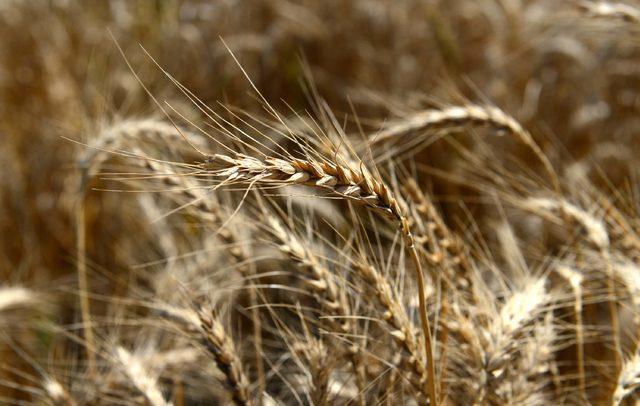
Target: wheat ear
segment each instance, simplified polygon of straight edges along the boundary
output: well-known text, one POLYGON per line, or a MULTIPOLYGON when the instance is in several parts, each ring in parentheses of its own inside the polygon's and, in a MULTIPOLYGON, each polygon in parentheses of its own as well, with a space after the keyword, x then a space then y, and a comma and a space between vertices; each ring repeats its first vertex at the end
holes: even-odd
POLYGON ((620 369, 622 361, 622 353, 620 335, 620 329, 616 299, 616 285, 610 252, 610 238, 604 221, 591 214, 579 207, 564 200, 543 198, 530 198, 525 200, 525 207, 535 210, 545 210, 549 212, 556 212, 565 219, 569 219, 579 224, 585 231, 586 239, 597 248, 606 265, 608 300, 609 309, 612 332, 612 338, 615 354, 616 371, 620 369))
MULTIPOLYGON (((298 238, 294 231, 288 228, 274 215, 264 210, 263 214, 269 227, 269 234, 276 240, 279 249, 303 270, 307 277, 304 281, 312 291, 317 302, 333 316, 328 319, 330 327, 339 331, 344 339, 355 332, 355 324, 349 312, 350 305, 346 299, 347 293, 341 294, 340 288, 330 270, 325 267, 305 242, 298 238)), ((364 379, 360 366, 364 351, 361 346, 354 342, 348 347, 348 354, 360 389, 364 389, 364 379)), ((365 400, 359 401, 362 405, 365 400)))
MULTIPOLYGON (((522 289, 512 293, 499 311, 494 310, 493 298, 478 297, 487 302, 462 307, 455 303, 451 306, 451 315, 447 321, 451 333, 457 342, 450 350, 454 355, 450 356, 454 362, 456 378, 451 380, 451 386, 456 387, 456 392, 465 393, 468 397, 467 404, 501 404, 506 402, 502 397, 507 393, 500 393, 499 388, 519 380, 527 380, 542 373, 530 369, 530 362, 522 359, 530 356, 524 345, 533 340, 533 347, 536 351, 551 354, 550 348, 539 345, 531 337, 531 330, 538 326, 534 323, 544 311, 550 300, 550 295, 546 292, 544 279, 526 281, 522 289), (526 372, 526 376, 519 376, 519 372, 526 372)), ((544 365, 534 363, 534 367, 540 368, 544 365)), ((534 393, 523 387, 530 396, 534 393)), ((550 334, 541 334, 548 338, 550 334)))
POLYGON ((395 139, 401 135, 419 130, 434 130, 449 127, 488 125, 500 131, 506 131, 518 137, 523 144, 530 148, 545 168, 557 194, 560 195, 560 185, 555 171, 551 163, 528 131, 516 120, 497 107, 488 105, 484 106, 471 104, 463 106, 453 106, 441 109, 433 109, 420 112, 387 126, 382 130, 370 136, 370 142, 376 144, 395 139))
MULTIPOLYGON (((120 151, 128 145, 134 145, 144 142, 156 143, 162 141, 168 145, 184 147, 189 146, 184 140, 199 147, 204 147, 207 141, 200 135, 178 129, 174 126, 160 120, 152 119, 130 119, 118 123, 106 128, 94 139, 90 142, 89 147, 80 158, 79 165, 83 169, 84 181, 89 177, 94 176, 103 162, 108 159, 110 155, 123 153, 125 156, 129 154, 120 151)), ((193 150, 184 148, 185 152, 193 150)))
POLYGON ((330 351, 326 348, 321 340, 313 337, 306 337, 306 341, 298 341, 292 345, 292 352, 297 355, 298 354, 308 367, 310 376, 309 383, 310 388, 309 395, 312 405, 323 406, 332 404, 330 398, 331 392, 330 387, 331 373, 333 369, 333 362, 330 351))
POLYGON ((551 299, 545 288, 546 279, 530 280, 522 290, 515 292, 505 303, 498 316, 489 327, 494 343, 493 350, 487 360, 486 369, 488 375, 498 378, 509 374, 507 370, 519 343, 519 339, 526 336, 526 329, 542 312, 551 299))
POLYGON ((262 160, 241 154, 232 157, 227 155, 217 154, 208 158, 201 168, 204 174, 210 174, 225 178, 225 183, 239 183, 250 184, 261 183, 286 185, 291 184, 303 185, 322 189, 340 197, 369 207, 393 219, 402 233, 415 268, 419 297, 419 311, 422 325, 427 362, 429 397, 432 404, 438 404, 437 397, 432 341, 426 307, 425 284, 422 267, 408 221, 392 191, 382 182, 366 171, 362 171, 335 163, 310 159, 284 159, 268 157, 262 160))
POLYGON ((385 128, 371 136, 371 142, 378 143, 388 141, 400 135, 418 130, 434 130, 449 127, 460 127, 472 125, 489 125, 499 130, 509 131, 515 134, 526 132, 522 126, 513 118, 494 106, 466 105, 464 106, 452 106, 441 109, 433 109, 420 112, 409 116, 396 122, 386 126, 385 128))
POLYGON ((415 237, 416 241, 425 249, 427 259, 431 265, 444 269, 455 283, 455 287, 464 291, 469 289, 471 285, 470 275, 472 271, 472 264, 463 242, 450 230, 431 201, 424 193, 413 179, 408 179, 403 186, 412 206, 406 210, 414 209, 418 214, 410 218, 416 223, 415 229, 417 230, 415 237))
POLYGON ((429 393, 425 391, 425 383, 429 379, 427 369, 420 355, 418 343, 415 337, 415 327, 396 295, 388 280, 372 264, 371 266, 365 258, 355 260, 352 266, 355 272, 364 282, 371 294, 366 296, 369 300, 382 310, 382 318, 389 328, 391 336, 397 344, 406 354, 401 357, 401 364, 409 369, 418 377, 417 381, 413 379, 409 380, 418 392, 428 398, 429 393))
POLYGON ((213 357, 219 370, 226 376, 226 385, 229 389, 232 397, 233 402, 237 405, 250 406, 252 403, 249 397, 249 384, 243 369, 241 361, 237 353, 233 342, 229 336, 227 335, 223 326, 213 314, 202 309, 198 312, 199 324, 199 329, 203 336, 203 342, 207 350, 213 357))

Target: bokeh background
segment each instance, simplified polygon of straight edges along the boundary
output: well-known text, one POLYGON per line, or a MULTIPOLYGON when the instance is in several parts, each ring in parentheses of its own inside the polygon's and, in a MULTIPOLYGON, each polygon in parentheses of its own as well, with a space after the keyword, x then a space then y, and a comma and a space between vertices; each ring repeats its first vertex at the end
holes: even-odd
MULTIPOLYGON (((105 191, 110 185, 99 178, 82 184, 82 160, 92 143, 108 126, 125 119, 165 117, 134 75, 135 71, 152 95, 197 123, 205 117, 156 65, 165 70, 209 106, 230 105, 261 117, 266 111, 234 57, 267 101, 286 113, 312 111, 321 97, 348 134, 373 133, 389 122, 423 109, 473 103, 496 105, 530 131, 571 193, 572 175, 579 170, 598 194, 610 197, 633 231, 638 229, 637 204, 638 139, 640 99, 640 19, 636 3, 628 2, 618 9, 601 8, 601 2, 540 0, 344 0, 92 1, 52 0, 0 1, 0 286, 21 286, 38 293, 35 305, 0 313, 0 396, 8 402, 33 401, 35 396, 19 385, 33 385, 19 371, 33 371, 35 363, 56 372, 63 382, 83 374, 85 357, 82 345, 68 337, 82 335, 78 288, 78 200, 83 200, 89 288, 95 295, 126 297, 128 282, 140 277, 135 265, 163 258, 157 231, 139 215, 139 203, 131 195, 105 191)), ((479 183, 503 175, 506 183, 517 183, 507 176, 520 171, 545 192, 553 188, 538 158, 516 139, 483 137, 492 153, 474 162, 463 151, 474 151, 474 138, 459 137, 455 146, 438 138, 412 155, 407 166, 425 171, 420 183, 430 191, 449 226, 459 234, 483 234, 490 246, 497 241, 493 228, 502 208, 476 186, 465 183, 475 171, 479 183)), ((566 233, 554 228, 543 243, 532 236, 529 265, 540 270, 549 257, 564 250, 566 233)), ((95 299, 95 318, 113 319, 111 301, 95 299)), ((593 357, 593 364, 607 369, 608 346, 593 357)), ((527 242, 527 226, 512 222, 527 242)), ((633 339, 626 338, 625 353, 633 353, 633 339)), ((571 380, 572 366, 562 366, 571 380)), ((610 369, 602 375, 615 377, 616 371, 610 369)), ((570 344, 560 351, 573 352, 570 344)))

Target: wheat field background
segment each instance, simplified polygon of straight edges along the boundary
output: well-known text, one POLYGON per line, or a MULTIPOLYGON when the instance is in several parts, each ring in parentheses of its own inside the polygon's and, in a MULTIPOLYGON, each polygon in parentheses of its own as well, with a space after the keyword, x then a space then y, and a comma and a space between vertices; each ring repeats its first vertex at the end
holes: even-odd
POLYGON ((634 405, 640 400, 640 139, 640 5, 637 1, 481 0, 109 0, 0 0, 0 404, 72 405, 634 405))

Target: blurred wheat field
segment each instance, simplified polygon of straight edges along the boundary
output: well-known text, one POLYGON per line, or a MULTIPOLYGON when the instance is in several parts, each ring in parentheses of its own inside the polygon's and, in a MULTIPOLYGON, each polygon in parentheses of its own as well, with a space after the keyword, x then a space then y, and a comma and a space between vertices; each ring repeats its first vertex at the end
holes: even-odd
POLYGON ((0 404, 107 405, 544 405, 631 405, 640 401, 640 236, 638 172, 640 161, 640 3, 636 1, 443 0, 155 0, 141 1, 3 0, 0 7, 0 404))

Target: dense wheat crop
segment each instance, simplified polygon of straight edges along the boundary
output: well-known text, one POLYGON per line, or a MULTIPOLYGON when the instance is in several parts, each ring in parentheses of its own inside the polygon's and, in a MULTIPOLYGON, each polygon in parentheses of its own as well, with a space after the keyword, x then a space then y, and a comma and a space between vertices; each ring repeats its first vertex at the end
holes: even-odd
POLYGON ((108 0, 0 0, 0 404, 107 405, 419 405, 628 405, 640 401, 640 48, 640 3, 636 1, 478 0, 108 0))

